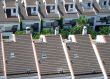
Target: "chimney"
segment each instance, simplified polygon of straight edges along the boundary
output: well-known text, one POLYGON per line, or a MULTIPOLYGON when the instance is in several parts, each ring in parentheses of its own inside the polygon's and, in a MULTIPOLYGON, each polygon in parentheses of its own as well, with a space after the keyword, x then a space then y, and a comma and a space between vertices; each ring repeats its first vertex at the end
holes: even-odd
POLYGON ((82 31, 82 35, 87 35, 87 28, 88 27, 84 26, 82 31))
POLYGON ((31 28, 30 27, 26 27, 26 34, 30 34, 31 32, 31 28))
POLYGON ((55 27, 55 35, 58 35, 59 33, 59 27, 55 27))

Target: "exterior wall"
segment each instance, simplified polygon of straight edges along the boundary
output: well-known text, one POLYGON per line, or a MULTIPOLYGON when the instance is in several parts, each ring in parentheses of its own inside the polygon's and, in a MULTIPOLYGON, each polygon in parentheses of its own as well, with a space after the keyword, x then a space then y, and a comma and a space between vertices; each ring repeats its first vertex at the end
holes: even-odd
POLYGON ((49 78, 44 78, 47 79, 72 79, 71 76, 63 76, 65 77, 61 77, 49 78))
POLYGON ((95 21, 95 26, 102 25, 110 25, 110 23, 103 22, 99 22, 101 21, 100 18, 106 17, 110 16, 110 13, 109 15, 105 14, 97 14, 95 18, 96 22, 95 21))
POLYGON ((12 79, 38 79, 38 76, 33 76, 31 77, 26 77, 14 78, 9 78, 12 79))
POLYGON ((20 30, 20 23, 5 23, 7 24, 3 23, 5 24, 0 24, 0 29, 3 31, 7 30, 11 30, 14 25, 17 25, 18 26, 17 30, 20 30))
POLYGON ((5 79, 5 77, 4 76, 0 76, 0 79, 5 79))
POLYGON ((46 19, 47 20, 43 20, 43 28, 48 28, 49 27, 50 28, 54 26, 48 25, 48 23, 52 23, 56 20, 52 20, 46 19))
POLYGON ((38 25, 39 29, 39 33, 41 28, 41 24, 40 20, 38 21, 22 21, 22 28, 25 29, 26 29, 27 26, 30 27, 35 23, 39 23, 39 27, 38 25))

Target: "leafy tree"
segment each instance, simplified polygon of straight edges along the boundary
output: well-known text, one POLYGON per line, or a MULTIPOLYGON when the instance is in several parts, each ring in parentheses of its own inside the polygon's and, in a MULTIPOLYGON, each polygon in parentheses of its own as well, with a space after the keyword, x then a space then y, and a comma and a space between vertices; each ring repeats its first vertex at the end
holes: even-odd
POLYGON ((70 31, 66 29, 62 29, 61 28, 60 33, 64 39, 67 38, 70 33, 70 31))
POLYGON ((88 21, 87 17, 85 16, 80 16, 79 19, 76 20, 77 25, 81 27, 84 27, 82 26, 87 25, 88 21))
POLYGON ((84 27, 76 26, 74 27, 72 27, 70 33, 73 34, 81 34, 82 32, 82 28, 84 27))
POLYGON ((48 34, 52 34, 53 33, 51 29, 49 28, 44 28, 41 32, 41 34, 45 34, 44 35, 48 34))
POLYGON ((98 29, 101 31, 97 32, 102 35, 108 35, 110 32, 110 27, 106 26, 101 27, 98 29))

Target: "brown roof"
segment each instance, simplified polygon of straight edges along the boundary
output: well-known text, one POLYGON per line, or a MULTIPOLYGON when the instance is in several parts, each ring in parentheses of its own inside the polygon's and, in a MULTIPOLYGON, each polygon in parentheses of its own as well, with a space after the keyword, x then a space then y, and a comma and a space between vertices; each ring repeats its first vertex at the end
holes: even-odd
POLYGON ((16 0, 5 0, 6 6, 7 7, 16 7, 16 0))
POLYGON ((2 52, 1 39, 1 33, 0 35, 0 76, 3 76, 3 72, 4 74, 3 69, 3 59, 2 52))
POLYGON ((85 36, 79 35, 75 35, 77 43, 72 43, 74 42, 68 43, 67 42, 67 46, 70 58, 72 65, 73 71, 75 75, 76 76, 80 76, 78 77, 83 76, 83 77, 89 75, 93 75, 92 78, 93 76, 96 77, 92 74, 102 74, 101 70, 96 57, 95 53, 91 44, 91 41, 89 35, 83 35, 85 36))
POLYGON ((46 4, 55 4, 55 0, 45 0, 46 2, 46 4))
POLYGON ((40 69, 41 74, 44 79, 50 77, 57 76, 55 77, 60 77, 70 73, 67 63, 66 59, 62 45, 60 36, 58 35, 54 36, 56 35, 52 35, 50 36, 46 36, 46 38, 47 42, 45 43, 41 42, 43 43, 37 43, 35 44, 36 50, 36 51, 38 58, 40 69), (44 53, 46 56, 46 58, 41 57, 43 56, 44 53))
POLYGON ((67 3, 73 3, 74 0, 64 0, 66 4, 67 3))
POLYGON ((105 36, 105 38, 107 42, 108 43, 96 43, 98 50, 102 60, 103 64, 108 76, 110 76, 110 36, 105 36))
POLYGON ((9 78, 11 77, 18 78, 16 77, 28 76, 32 76, 34 73, 34 76, 37 76, 37 70, 35 62, 33 50, 32 45, 32 41, 30 35, 16 35, 16 42, 5 42, 4 40, 4 48, 6 60, 6 70, 8 71, 6 71, 9 78), (14 53, 14 57, 12 57, 13 55, 14 53))
POLYGON ((36 0, 26 0, 27 5, 35 5, 36 7, 36 0))
POLYGON ((23 4, 20 4, 19 8, 19 12, 22 20, 40 20, 39 16, 28 16, 26 13, 26 12, 25 8, 23 4))

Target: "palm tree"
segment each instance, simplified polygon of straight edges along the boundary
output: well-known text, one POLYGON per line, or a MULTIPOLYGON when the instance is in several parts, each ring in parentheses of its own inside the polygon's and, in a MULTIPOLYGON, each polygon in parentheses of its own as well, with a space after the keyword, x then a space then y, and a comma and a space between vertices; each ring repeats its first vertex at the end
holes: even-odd
POLYGON ((80 16, 79 19, 77 19, 76 23, 77 21, 77 26, 83 27, 83 26, 87 25, 88 20, 86 16, 80 16))

